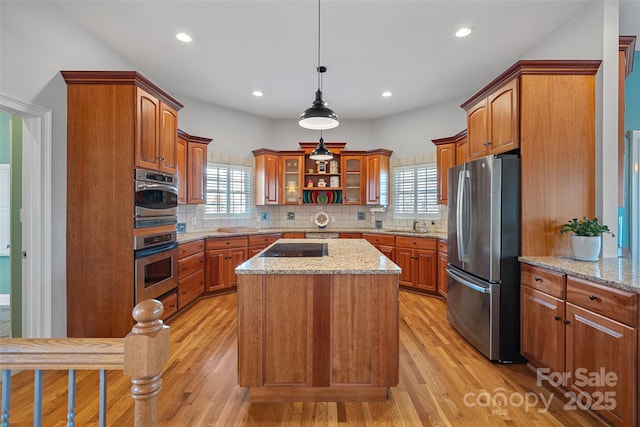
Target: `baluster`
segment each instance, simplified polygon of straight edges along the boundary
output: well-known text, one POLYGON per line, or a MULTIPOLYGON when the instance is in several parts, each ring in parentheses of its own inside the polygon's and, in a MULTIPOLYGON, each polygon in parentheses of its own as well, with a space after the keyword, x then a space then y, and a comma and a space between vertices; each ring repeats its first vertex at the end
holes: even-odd
POLYGON ((134 426, 154 427, 158 425, 157 402, 157 396, 162 386, 162 370, 169 357, 169 327, 163 324, 160 318, 164 310, 162 303, 156 300, 145 300, 137 305, 132 312, 133 317, 137 322, 125 339, 124 350, 124 364, 123 371, 125 375, 131 376, 132 387, 131 392, 132 397, 135 401, 135 411, 134 426))
POLYGON ((42 404, 43 382, 43 371, 38 369, 34 371, 34 427, 42 427, 42 404))
POLYGON ((99 400, 100 398, 99 409, 99 427, 106 427, 107 411, 107 385, 106 370, 100 370, 100 393, 99 400))
POLYGON ((67 427, 75 427, 75 415, 76 393, 76 371, 70 369, 68 372, 68 398, 67 427))
POLYGON ((2 423, 2 427, 9 427, 9 421, 10 399, 10 392, 11 370, 2 370, 2 423))

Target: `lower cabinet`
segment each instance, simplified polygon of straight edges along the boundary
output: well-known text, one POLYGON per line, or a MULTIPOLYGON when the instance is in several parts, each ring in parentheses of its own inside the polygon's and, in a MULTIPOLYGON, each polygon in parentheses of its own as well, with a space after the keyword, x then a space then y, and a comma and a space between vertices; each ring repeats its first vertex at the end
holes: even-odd
POLYGON ((339 238, 344 239, 358 239, 362 238, 362 233, 352 232, 340 232, 339 234, 339 238))
POLYGON ((589 408, 614 426, 638 426, 638 319, 637 294, 598 284, 526 264, 522 264, 521 272, 521 354, 538 368, 543 368, 550 375, 549 382, 566 388, 577 408, 589 408), (561 382, 558 378, 567 379, 561 382))
POLYGON ((248 259, 256 255, 264 249, 282 237, 282 233, 273 233, 267 234, 252 235, 248 237, 248 259))
POLYGON ((169 318, 175 314, 178 310, 178 301, 176 292, 171 292, 158 300, 163 304, 164 308, 163 315, 162 313, 161 319, 163 321, 169 318))
POLYGON ((367 233, 362 233, 361 238, 365 239, 374 246, 384 255, 391 260, 395 262, 395 252, 396 236, 392 235, 383 234, 367 233))
POLYGON ((438 260, 437 283, 437 292, 446 299, 447 293, 448 279, 446 271, 448 260, 448 242, 440 240, 438 242, 438 260))
POLYGON ((241 237, 213 238, 206 239, 206 252, 205 256, 206 270, 206 291, 217 291, 235 287, 237 284, 237 276, 235 273, 235 268, 248 259, 248 239, 245 235, 241 237))
POLYGON ((396 243, 395 262, 402 270, 399 280, 401 286, 413 288, 423 291, 437 292, 437 268, 438 264, 437 251, 437 239, 422 237, 418 237, 396 236, 396 243))
POLYGON ((203 239, 198 241, 190 242, 179 245, 178 265, 178 309, 181 310, 204 293, 205 275, 205 251, 204 253, 205 243, 203 239))

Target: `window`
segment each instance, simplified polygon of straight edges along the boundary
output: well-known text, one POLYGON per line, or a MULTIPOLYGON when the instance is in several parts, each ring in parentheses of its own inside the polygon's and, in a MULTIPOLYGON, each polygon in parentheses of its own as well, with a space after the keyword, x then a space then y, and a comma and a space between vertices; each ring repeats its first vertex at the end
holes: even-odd
POLYGON ((399 217, 413 217, 422 215, 426 216, 439 215, 439 208, 437 204, 437 172, 435 164, 420 164, 417 165, 398 167, 394 169, 394 179, 393 204, 394 216, 399 217))
POLYGON ((209 162, 207 169, 207 173, 205 217, 249 217, 251 213, 251 177, 250 168, 237 165, 219 164, 209 162))

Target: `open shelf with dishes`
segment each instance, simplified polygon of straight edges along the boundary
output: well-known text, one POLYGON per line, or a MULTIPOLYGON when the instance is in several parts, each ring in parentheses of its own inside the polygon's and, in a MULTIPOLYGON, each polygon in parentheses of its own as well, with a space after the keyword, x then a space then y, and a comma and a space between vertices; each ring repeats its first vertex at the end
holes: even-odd
POLYGON ((342 204, 342 189, 315 188, 303 189, 303 204, 342 204))

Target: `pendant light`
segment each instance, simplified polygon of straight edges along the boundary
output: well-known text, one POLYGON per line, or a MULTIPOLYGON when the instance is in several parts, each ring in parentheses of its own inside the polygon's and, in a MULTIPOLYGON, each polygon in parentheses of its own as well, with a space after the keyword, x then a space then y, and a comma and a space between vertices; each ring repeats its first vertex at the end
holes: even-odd
POLYGON ((324 144, 324 141, 322 135, 322 130, 321 135, 318 146, 311 152, 309 157, 314 160, 321 160, 325 161, 333 158, 333 154, 328 150, 324 144))
POLYGON ((299 125, 304 128, 318 130, 331 129, 337 127, 339 123, 336 113, 328 107, 326 102, 322 98, 322 74, 326 72, 326 67, 320 65, 320 0, 318 0, 318 64, 317 69, 318 77, 318 89, 315 95, 315 99, 311 107, 307 108, 301 115, 299 119, 299 125))

